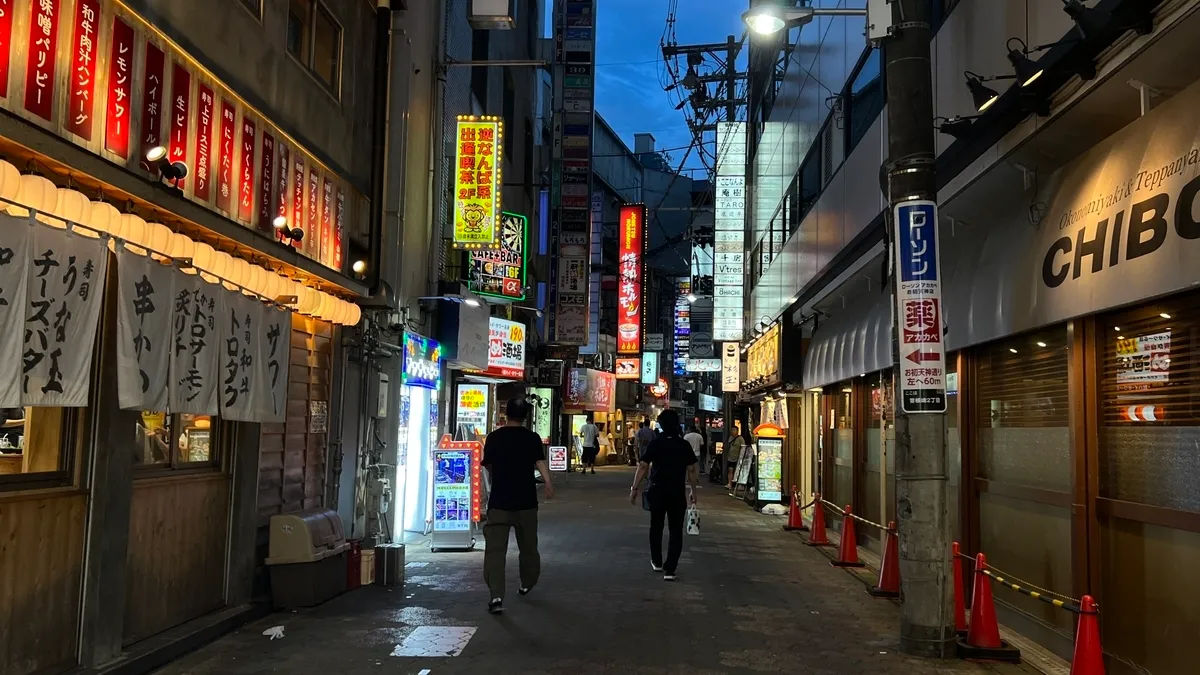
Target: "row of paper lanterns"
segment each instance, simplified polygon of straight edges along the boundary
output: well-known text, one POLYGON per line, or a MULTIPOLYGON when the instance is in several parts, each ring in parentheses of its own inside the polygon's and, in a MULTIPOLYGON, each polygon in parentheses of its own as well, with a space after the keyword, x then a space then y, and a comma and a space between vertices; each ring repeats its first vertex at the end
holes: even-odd
POLYGON ((164 224, 147 222, 135 214, 121 213, 110 203, 90 201, 83 193, 67 188, 59 188, 46 178, 30 174, 23 175, 10 163, 0 160, 0 197, 9 202, 7 213, 20 217, 29 215, 28 207, 38 211, 37 219, 50 227, 66 229, 66 220, 84 226, 73 230, 81 235, 95 237, 108 235, 123 242, 127 250, 138 255, 149 255, 159 260, 192 260, 192 266, 183 270, 191 274, 199 273, 209 283, 221 283, 230 290, 258 296, 274 301, 282 296, 295 296, 298 300, 292 307, 299 313, 342 325, 356 325, 361 317, 360 307, 241 259, 173 231, 164 224))

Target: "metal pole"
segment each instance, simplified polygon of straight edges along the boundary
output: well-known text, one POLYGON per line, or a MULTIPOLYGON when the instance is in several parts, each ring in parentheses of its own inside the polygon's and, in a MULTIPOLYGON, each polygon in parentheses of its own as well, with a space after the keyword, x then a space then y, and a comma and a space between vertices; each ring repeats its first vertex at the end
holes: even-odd
POLYGON ((731 122, 736 121, 736 111, 738 104, 735 100, 736 74, 736 59, 739 46, 733 35, 728 35, 726 45, 725 92, 726 121, 731 122))
MULTIPOLYGON (((899 328, 894 324, 892 351, 895 368, 893 395, 896 419, 897 520, 899 524, 899 556, 904 588, 900 637, 901 650, 908 654, 948 659, 955 654, 955 635, 948 578, 950 541, 944 413, 906 414, 903 409, 901 391, 901 351, 899 328)), ((934 129, 930 50, 930 0, 898 0, 893 3, 894 33, 884 44, 889 150, 887 169, 889 200, 888 223, 894 225, 897 204, 919 200, 936 201, 934 129)), ((898 292, 899 266, 892 275, 893 298, 898 292)), ((895 230, 890 229, 892 245, 896 246, 895 230)), ((897 312, 896 325, 905 319, 897 312)))

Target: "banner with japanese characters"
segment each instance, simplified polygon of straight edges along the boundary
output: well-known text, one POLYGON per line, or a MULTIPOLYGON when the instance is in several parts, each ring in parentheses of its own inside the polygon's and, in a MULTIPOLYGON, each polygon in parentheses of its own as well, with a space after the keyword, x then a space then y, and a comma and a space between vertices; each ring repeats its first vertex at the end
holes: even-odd
POLYGON ((223 345, 218 330, 218 318, 224 306, 223 301, 228 292, 218 284, 208 283, 198 275, 190 275, 176 270, 172 307, 169 398, 168 409, 173 412, 215 416, 219 413, 218 390, 218 358, 223 345))
POLYGON ((0 407, 13 408, 21 406, 21 367, 24 344, 20 327, 24 314, 28 268, 31 255, 31 246, 36 221, 30 218, 16 218, 0 213, 0 407))
POLYGON ((225 419, 235 421, 259 421, 263 406, 261 400, 262 373, 259 365, 260 351, 260 339, 265 309, 260 299, 247 297, 239 292, 226 292, 221 317, 218 323, 223 341, 219 359, 219 391, 221 415, 225 419))
POLYGON ((122 409, 161 411, 167 410, 170 357, 174 345, 172 337, 172 315, 176 269, 151 257, 133 253, 123 246, 118 246, 117 252, 118 313, 117 330, 118 400, 122 409))
POLYGON ((101 308, 108 251, 105 240, 85 237, 69 231, 39 226, 33 228, 33 250, 28 267, 21 369, 22 405, 80 407, 87 406, 91 379, 91 366, 101 308))
POLYGON ((272 307, 264 307, 260 344, 260 357, 262 383, 260 399, 262 416, 260 422, 284 422, 286 410, 292 312, 272 307))

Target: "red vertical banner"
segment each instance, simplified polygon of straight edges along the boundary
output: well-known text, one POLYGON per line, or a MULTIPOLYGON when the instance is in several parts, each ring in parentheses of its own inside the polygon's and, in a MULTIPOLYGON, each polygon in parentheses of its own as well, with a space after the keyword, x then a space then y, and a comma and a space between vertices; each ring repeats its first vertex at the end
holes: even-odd
POLYGON ((304 217, 304 197, 305 169, 304 160, 301 152, 297 149, 293 154, 292 213, 291 227, 302 229, 304 236, 304 241, 300 242, 292 241, 292 247, 302 247, 311 236, 311 232, 307 230, 307 224, 304 217))
POLYGON ((327 266, 331 265, 334 256, 333 235, 334 184, 327 174, 323 180, 321 220, 321 253, 320 262, 327 266))
POLYGON ((337 190, 335 216, 334 241, 333 268, 342 272, 343 266, 343 256, 345 216, 345 189, 340 187, 337 190))
POLYGON ((133 28, 119 17, 114 16, 107 85, 109 89, 107 99, 105 148, 127 160, 129 154, 130 126, 132 98, 132 82, 134 35, 133 28))
POLYGON ((24 105, 26 110, 48 121, 52 120, 54 99, 57 47, 57 38, 62 0, 32 0, 30 8, 30 34, 28 42, 26 78, 24 105))
MULTIPOLYGON (((93 138, 95 85, 97 71, 98 21, 100 12, 99 0, 77 0, 73 17, 74 33, 71 68, 68 78, 68 100, 66 129, 90 142, 93 138)), ((5 48, 8 44, 6 39, 2 44, 5 48)))
POLYGON ((8 97, 8 84, 11 60, 12 43, 13 11, 14 0, 0 0, 0 97, 8 97))
POLYGON ((621 206, 619 213, 618 240, 618 290, 617 303, 618 333, 617 350, 618 354, 636 354, 642 351, 643 305, 643 292, 646 212, 643 204, 621 206))
MULTIPOLYGON (((186 165, 188 156, 187 145, 190 122, 191 73, 176 61, 173 65, 172 78, 172 94, 170 110, 168 149, 168 155, 171 162, 181 162, 186 165)), ((183 188, 183 180, 179 180, 177 186, 183 188)))
POLYGON ((307 190, 307 210, 306 245, 304 249, 307 255, 311 258, 319 260, 321 239, 319 201, 321 187, 318 171, 315 166, 310 166, 307 190))
POLYGON ((275 140, 265 127, 262 136, 262 150, 260 160, 259 195, 259 230, 269 234, 272 230, 276 204, 272 198, 275 185, 275 140))
POLYGON ((254 186, 253 182, 254 170, 254 158, 256 134, 256 127, 254 121, 244 116, 242 121, 241 142, 241 161, 239 183, 239 198, 238 219, 247 222, 252 222, 254 215, 254 186))
POLYGON ((195 174, 194 196, 201 201, 208 202, 211 195, 212 144, 213 121, 215 99, 213 89, 202 83, 198 83, 197 128, 197 133, 195 141, 195 174))
MULTIPOLYGON (((287 218, 288 199, 289 195, 288 188, 288 179, 290 163, 288 146, 281 141, 278 145, 278 159, 277 163, 278 183, 278 202, 276 215, 287 218)), ((276 238, 282 240, 286 238, 282 231, 276 230, 276 238)), ((294 225, 290 219, 287 226, 289 231, 294 225)))
POLYGON ((165 64, 164 52, 156 46, 147 41, 146 46, 145 69, 143 80, 143 98, 141 124, 142 144, 140 153, 144 156, 149 149, 162 144, 161 135, 162 124, 164 89, 163 83, 165 64))
POLYGON ((235 109, 229 101, 221 100, 221 117, 218 162, 218 181, 217 208, 232 215, 232 201, 234 170, 233 162, 236 113, 235 109))

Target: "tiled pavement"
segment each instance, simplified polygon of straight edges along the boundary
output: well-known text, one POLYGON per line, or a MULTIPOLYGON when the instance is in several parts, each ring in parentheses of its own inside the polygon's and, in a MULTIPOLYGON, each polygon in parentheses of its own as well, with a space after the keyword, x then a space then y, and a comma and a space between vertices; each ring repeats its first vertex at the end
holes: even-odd
POLYGON ((898 606, 868 596, 860 579, 828 565, 828 558, 780 529, 781 519, 759 515, 709 483, 701 490, 702 535, 687 538, 678 582, 667 584, 649 568, 646 540, 647 514, 627 503, 632 469, 606 468, 595 476, 561 476, 558 499, 543 505, 541 515, 542 581, 526 599, 517 596, 515 541, 510 548, 508 609, 501 618, 485 614, 486 593, 481 577, 482 552, 433 554, 410 544, 407 586, 401 591, 367 586, 310 611, 277 614, 251 625, 167 667, 163 673, 209 675, 374 673, 379 672, 431 675, 554 674, 705 675, 767 673, 852 675, 862 673, 1035 673, 1029 666, 985 666, 956 661, 926 661, 897 653, 898 606), (272 640, 262 634, 275 625, 284 627, 284 638, 272 640), (458 656, 409 656, 442 649, 458 656), (458 628, 443 634, 437 627, 458 628))

